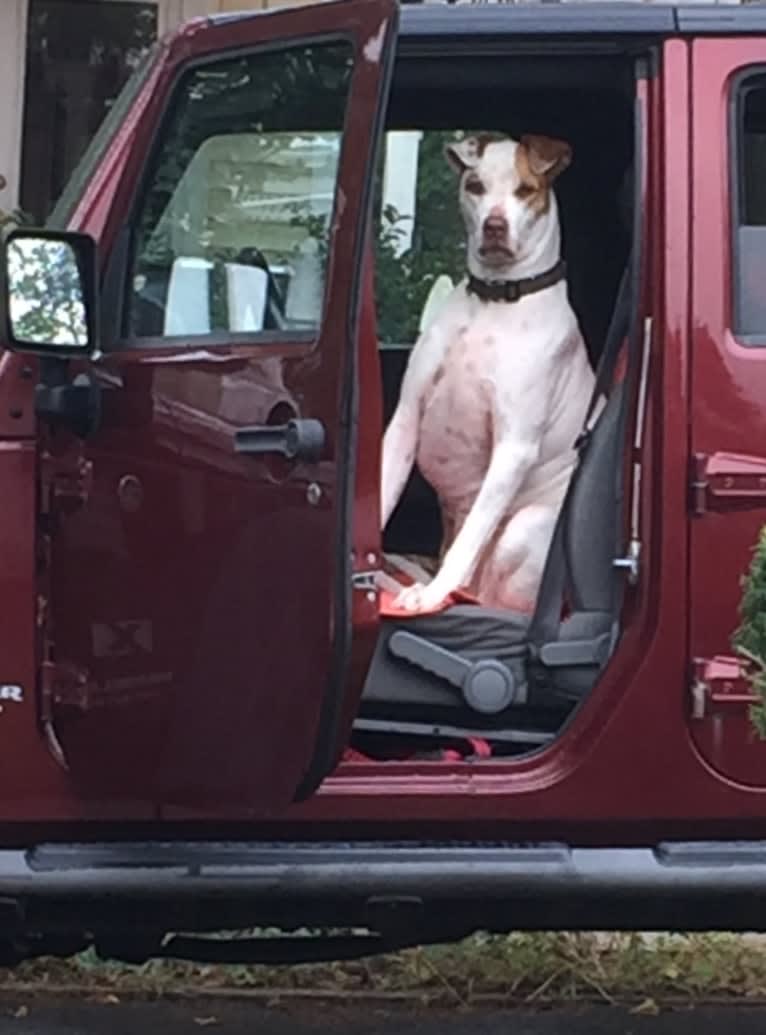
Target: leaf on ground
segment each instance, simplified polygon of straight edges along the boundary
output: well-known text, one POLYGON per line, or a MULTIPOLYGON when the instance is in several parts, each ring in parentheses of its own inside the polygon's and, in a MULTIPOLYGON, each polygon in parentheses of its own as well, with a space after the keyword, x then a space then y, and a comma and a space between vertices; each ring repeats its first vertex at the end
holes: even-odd
POLYGON ((24 1018, 28 1016, 29 1011, 27 1005, 21 1005, 14 1011, 13 1016, 16 1018, 24 1018))
POLYGON ((647 998, 630 1010, 633 1014, 654 1016, 658 1015, 660 1011, 656 1001, 652 998, 647 998))
POLYGON ((217 1025, 219 1022, 217 1017, 213 1016, 206 1016, 202 1017, 194 1017, 194 1023, 200 1026, 205 1027, 213 1025, 217 1025))
POLYGON ((107 993, 105 994, 97 994, 93 999, 100 1004, 105 1005, 120 1005, 120 1000, 118 996, 112 993, 107 993))

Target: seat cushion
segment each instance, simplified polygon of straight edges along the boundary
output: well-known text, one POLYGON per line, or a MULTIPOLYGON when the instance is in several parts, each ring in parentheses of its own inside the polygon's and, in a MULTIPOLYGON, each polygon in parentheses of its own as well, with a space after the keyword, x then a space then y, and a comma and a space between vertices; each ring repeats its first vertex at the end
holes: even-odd
POLYGON ((531 616, 507 610, 484 608, 472 605, 456 605, 439 614, 416 616, 410 619, 391 621, 391 635, 395 629, 401 629, 438 645, 471 661, 489 658, 505 663, 518 656, 520 646, 525 643, 531 616))
POLYGON ((393 654, 389 648, 391 637, 398 631, 406 632, 472 662, 484 659, 493 659, 522 674, 530 617, 513 612, 468 605, 456 605, 441 613, 404 619, 387 619, 381 623, 381 631, 363 695, 363 703, 385 702, 412 705, 430 705, 462 708, 464 702, 457 688, 393 654))

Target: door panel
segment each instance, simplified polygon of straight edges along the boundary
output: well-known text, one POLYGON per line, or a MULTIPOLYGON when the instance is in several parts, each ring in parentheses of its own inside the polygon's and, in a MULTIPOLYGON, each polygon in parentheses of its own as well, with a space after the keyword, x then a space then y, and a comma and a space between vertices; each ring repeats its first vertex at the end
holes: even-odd
POLYGON ((690 647, 698 684, 691 722, 696 745, 711 765, 727 777, 750 784, 766 785, 766 745, 755 736, 748 717, 747 688, 731 677, 736 668, 714 658, 732 654, 731 637, 737 622, 742 578, 760 529, 766 522, 766 499, 761 474, 766 468, 766 308, 763 303, 766 280, 766 147, 766 56, 761 39, 698 40, 693 46, 692 118, 693 122, 692 303, 691 438, 693 490, 690 541, 690 647))
POLYGON ((84 368, 103 388, 103 427, 83 446, 60 434, 47 443, 63 468, 75 458, 91 465, 86 500, 52 498, 48 698, 53 728, 81 794, 143 795, 158 804, 179 803, 210 810, 241 804, 264 816, 286 807, 307 773, 321 778, 313 759, 333 760, 338 718, 353 710, 363 674, 357 651, 350 680, 351 550, 357 408, 355 355, 362 262, 373 156, 388 79, 396 10, 390 0, 356 1, 223 21, 178 37, 163 60, 168 66, 134 141, 157 137, 136 189, 124 181, 116 191, 101 241, 119 240, 127 210, 129 248, 114 248, 104 283, 125 282, 122 334, 104 358, 84 368), (292 420, 315 422, 299 429, 315 436, 297 457, 261 451, 285 438, 278 430, 292 420))

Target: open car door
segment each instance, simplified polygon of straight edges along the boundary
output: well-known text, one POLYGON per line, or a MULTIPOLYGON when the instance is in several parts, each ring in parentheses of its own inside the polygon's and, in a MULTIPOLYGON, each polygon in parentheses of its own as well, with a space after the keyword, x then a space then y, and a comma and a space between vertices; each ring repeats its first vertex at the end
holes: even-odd
MULTIPOLYGON (((42 594, 49 603, 43 618, 42 719, 50 744, 70 772, 79 795, 104 802, 129 797, 139 809, 178 803, 213 813, 243 805, 252 816, 274 814, 317 786, 337 759, 340 716, 350 716, 361 689, 359 658, 351 667, 352 529, 358 410, 356 342, 372 179, 395 42, 397 9, 394 0, 345 0, 267 13, 195 21, 160 50, 94 181, 87 185, 68 227, 96 236, 102 268, 102 355, 70 364, 66 378, 92 385, 101 411, 96 431, 83 437, 64 422, 41 422, 42 594)), ((53 359, 42 368, 49 380, 62 376, 53 359)))

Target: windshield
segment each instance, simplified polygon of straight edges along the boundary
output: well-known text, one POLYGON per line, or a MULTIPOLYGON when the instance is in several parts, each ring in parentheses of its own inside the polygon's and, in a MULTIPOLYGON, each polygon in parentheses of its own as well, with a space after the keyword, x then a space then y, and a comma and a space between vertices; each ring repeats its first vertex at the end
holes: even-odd
POLYGON ((159 44, 155 44, 148 50, 114 102, 69 180, 46 223, 47 228, 61 230, 66 228, 97 167, 119 130, 130 108, 149 76, 159 49, 159 44))

